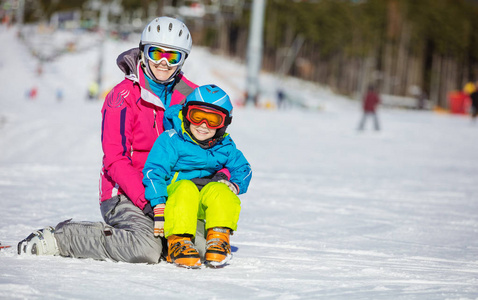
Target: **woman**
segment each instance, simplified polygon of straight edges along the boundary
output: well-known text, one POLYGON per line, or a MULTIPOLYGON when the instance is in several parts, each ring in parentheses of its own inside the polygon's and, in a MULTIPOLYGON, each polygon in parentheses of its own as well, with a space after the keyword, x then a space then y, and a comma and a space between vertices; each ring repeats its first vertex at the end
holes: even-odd
POLYGON ((88 258, 136 263, 158 263, 163 250, 161 240, 153 235, 153 213, 150 204, 145 200, 142 171, 147 157, 156 139, 163 131, 163 115, 166 108, 180 102, 198 86, 183 77, 181 69, 192 47, 191 35, 186 25, 179 20, 167 17, 153 19, 143 30, 139 47, 124 52, 117 59, 118 66, 125 74, 125 79, 113 88, 106 98, 102 110, 102 131, 101 138, 103 153, 103 163, 100 182, 100 209, 105 222, 75 222, 67 220, 58 224, 55 228, 49 227, 35 231, 18 244, 18 254, 57 255, 69 257, 88 258))

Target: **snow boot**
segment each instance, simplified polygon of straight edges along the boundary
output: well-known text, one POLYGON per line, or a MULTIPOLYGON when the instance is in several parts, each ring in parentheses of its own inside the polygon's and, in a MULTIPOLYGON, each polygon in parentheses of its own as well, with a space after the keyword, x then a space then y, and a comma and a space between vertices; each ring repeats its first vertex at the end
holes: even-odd
POLYGON ((172 235, 168 237, 168 252, 167 261, 181 267, 190 268, 199 268, 201 265, 200 256, 198 251, 195 247, 191 240, 191 237, 185 236, 176 235, 172 235))
POLYGON ((45 227, 47 228, 37 230, 32 233, 26 238, 18 243, 18 254, 37 255, 59 255, 59 248, 56 240, 54 236, 54 227, 45 227))
POLYGON ((206 241, 206 245, 205 264, 210 267, 219 268, 225 266, 232 257, 231 249, 229 241, 230 235, 233 231, 227 228, 218 227, 208 229, 206 241))

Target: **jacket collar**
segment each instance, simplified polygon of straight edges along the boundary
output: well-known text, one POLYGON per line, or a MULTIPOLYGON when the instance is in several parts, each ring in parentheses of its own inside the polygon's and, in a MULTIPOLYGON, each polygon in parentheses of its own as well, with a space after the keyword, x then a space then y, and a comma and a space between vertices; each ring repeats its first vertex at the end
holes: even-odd
POLYGON ((165 109, 165 107, 163 103, 159 97, 151 91, 151 90, 148 83, 143 70, 141 67, 141 62, 138 62, 137 65, 138 83, 140 87, 141 91, 141 98, 147 102, 159 107, 165 109))
POLYGON ((139 58, 140 53, 139 48, 134 48, 124 52, 118 56, 117 60, 117 64, 120 69, 125 73, 125 78, 130 80, 139 85, 141 93, 141 98, 147 102, 152 104, 158 107, 165 109, 163 102, 151 90, 147 88, 147 81, 144 72, 141 67, 141 62, 139 58))

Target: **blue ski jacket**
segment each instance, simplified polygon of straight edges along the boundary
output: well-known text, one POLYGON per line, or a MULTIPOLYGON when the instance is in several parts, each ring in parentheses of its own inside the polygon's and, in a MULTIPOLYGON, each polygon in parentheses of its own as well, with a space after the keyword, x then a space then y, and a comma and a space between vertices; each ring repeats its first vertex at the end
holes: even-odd
POLYGON ((179 180, 207 177, 212 175, 223 168, 227 168, 231 175, 230 182, 235 183, 239 188, 239 195, 247 191, 252 175, 252 171, 250 165, 240 150, 236 146, 229 134, 225 134, 223 139, 210 148, 205 149, 195 142, 184 128, 182 112, 182 105, 174 105, 166 109, 163 122, 165 130, 156 140, 149 154, 143 170, 143 183, 145 187, 145 198, 150 202, 152 207, 167 201, 167 186, 179 180))

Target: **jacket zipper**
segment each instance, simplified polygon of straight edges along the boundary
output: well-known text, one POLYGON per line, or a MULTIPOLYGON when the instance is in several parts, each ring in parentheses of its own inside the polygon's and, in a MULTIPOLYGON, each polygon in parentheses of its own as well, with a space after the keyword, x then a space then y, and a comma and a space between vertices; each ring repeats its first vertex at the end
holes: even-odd
MULTIPOLYGON (((154 115, 154 119, 153 128, 155 128, 158 136, 160 135, 158 129, 156 125, 157 125, 156 118, 157 115, 156 110, 153 110, 154 115)), ((164 103, 168 102, 167 101, 167 90, 166 88, 165 97, 165 101, 164 103)))
POLYGON ((156 116, 157 114, 155 110, 153 111, 154 115, 154 119, 153 128, 155 128, 158 136, 159 136, 159 132, 157 127, 156 124, 157 123, 156 120, 156 116))

